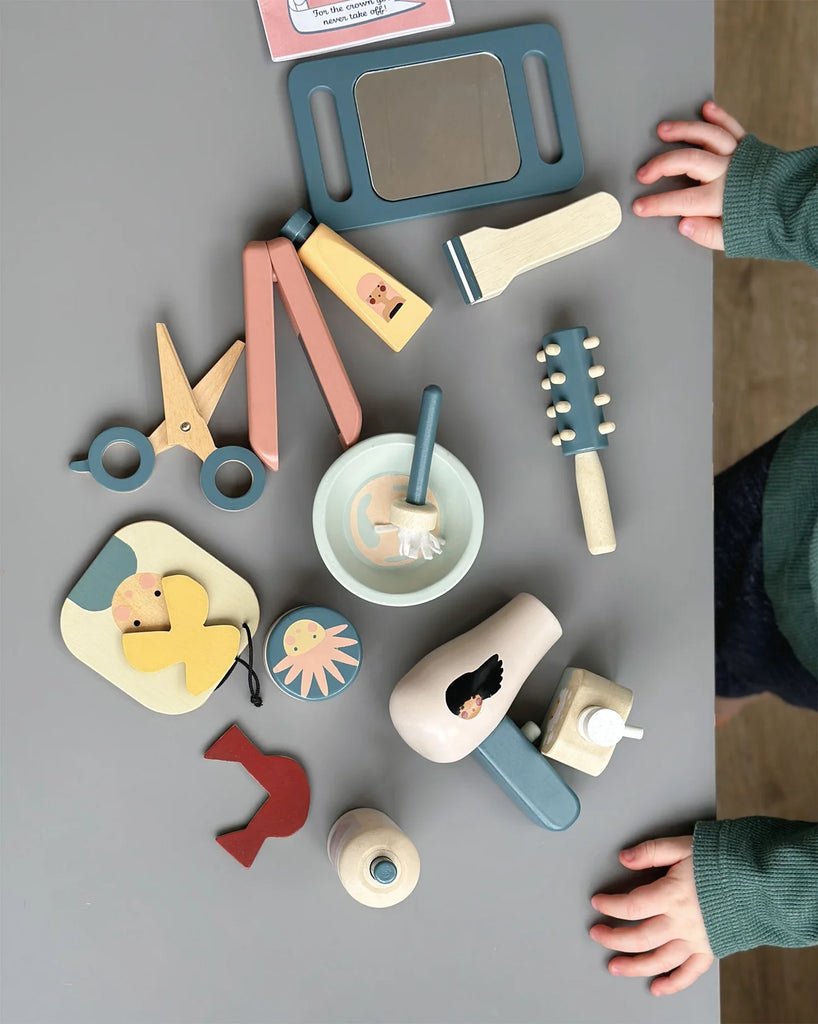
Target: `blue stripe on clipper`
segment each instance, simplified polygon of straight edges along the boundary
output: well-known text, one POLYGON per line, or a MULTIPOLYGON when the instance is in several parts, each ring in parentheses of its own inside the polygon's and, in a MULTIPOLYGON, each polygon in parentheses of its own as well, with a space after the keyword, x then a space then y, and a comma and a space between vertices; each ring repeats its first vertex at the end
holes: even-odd
POLYGON ((459 236, 444 242, 443 248, 464 301, 468 304, 474 304, 482 299, 482 292, 479 286, 459 236))

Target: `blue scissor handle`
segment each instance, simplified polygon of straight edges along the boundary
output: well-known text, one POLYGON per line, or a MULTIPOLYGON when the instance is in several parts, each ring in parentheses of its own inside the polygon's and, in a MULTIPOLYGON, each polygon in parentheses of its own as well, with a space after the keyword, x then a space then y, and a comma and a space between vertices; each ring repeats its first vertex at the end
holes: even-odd
POLYGON ((200 477, 202 489, 209 502, 219 509, 230 511, 240 511, 251 507, 259 498, 264 490, 265 480, 265 469, 260 459, 249 449, 236 445, 229 445, 215 450, 204 460, 200 477), (219 469, 228 462, 234 462, 244 465, 251 474, 251 484, 247 491, 239 497, 227 496, 220 491, 216 482, 216 475, 219 469))
POLYGON ((71 469, 77 472, 89 472, 98 483, 110 490, 122 493, 135 490, 148 481, 155 463, 155 453, 147 437, 137 430, 127 427, 112 427, 101 432, 91 443, 87 460, 73 460, 69 465, 71 469), (126 443, 136 449, 140 459, 139 464, 133 473, 124 477, 113 476, 105 468, 102 461, 105 451, 114 443, 126 443))

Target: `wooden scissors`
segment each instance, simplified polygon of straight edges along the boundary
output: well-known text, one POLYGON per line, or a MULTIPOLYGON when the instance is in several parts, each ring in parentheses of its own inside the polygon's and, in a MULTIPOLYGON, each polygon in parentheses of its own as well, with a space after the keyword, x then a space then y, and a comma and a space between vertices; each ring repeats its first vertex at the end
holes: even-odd
POLYGON ((111 491, 129 492, 141 487, 151 476, 157 455, 175 446, 182 446, 202 459, 201 484, 204 494, 213 505, 224 510, 243 510, 253 505, 263 493, 265 478, 264 467, 256 455, 247 448, 235 445, 217 448, 207 424, 244 348, 244 342, 236 341, 214 365, 196 386, 192 388, 165 325, 157 322, 156 330, 165 419, 149 437, 130 427, 115 427, 102 431, 91 444, 87 459, 71 461, 70 468, 77 472, 89 472, 96 481, 111 491), (125 477, 112 476, 103 466, 103 454, 114 443, 126 443, 135 448, 140 458, 139 464, 133 473, 125 477), (218 487, 216 476, 219 469, 227 462, 240 463, 248 469, 252 477, 249 489, 238 497, 227 496, 218 487))

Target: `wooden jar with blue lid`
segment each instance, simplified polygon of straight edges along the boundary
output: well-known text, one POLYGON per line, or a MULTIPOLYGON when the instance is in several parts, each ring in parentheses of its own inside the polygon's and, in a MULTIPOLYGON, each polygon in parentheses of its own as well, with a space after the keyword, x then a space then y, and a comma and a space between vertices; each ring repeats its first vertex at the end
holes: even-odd
POLYGON ((317 701, 329 699, 344 691, 355 679, 359 671, 362 655, 360 637, 351 622, 335 610, 326 607, 306 605, 295 608, 279 618, 270 629, 265 644, 265 663, 272 679, 281 690, 300 700, 317 701))

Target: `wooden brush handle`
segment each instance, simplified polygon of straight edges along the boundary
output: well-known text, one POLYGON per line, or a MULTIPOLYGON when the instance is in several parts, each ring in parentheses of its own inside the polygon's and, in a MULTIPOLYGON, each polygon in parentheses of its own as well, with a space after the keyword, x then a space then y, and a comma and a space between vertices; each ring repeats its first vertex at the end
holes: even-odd
POLYGON ((508 229, 482 227, 458 239, 464 255, 455 260, 462 277, 464 259, 468 273, 474 278, 476 297, 467 297, 468 302, 482 301, 500 294, 519 274, 560 258, 605 239, 620 225, 622 214, 618 201, 611 195, 603 192, 595 194, 553 212, 508 229))
POLYGON ((604 192, 600 192, 555 211, 505 231, 506 248, 516 275, 572 253, 606 238, 618 227, 622 220, 621 208, 614 196, 604 192))
POLYGON ((575 467, 577 488, 588 549, 593 555, 615 551, 616 542, 604 474, 599 457, 596 451, 581 452, 575 456, 575 467))

